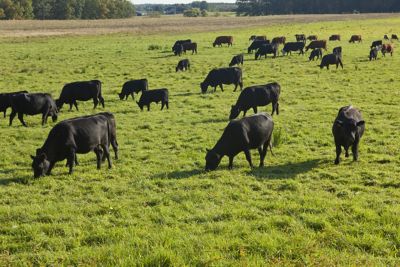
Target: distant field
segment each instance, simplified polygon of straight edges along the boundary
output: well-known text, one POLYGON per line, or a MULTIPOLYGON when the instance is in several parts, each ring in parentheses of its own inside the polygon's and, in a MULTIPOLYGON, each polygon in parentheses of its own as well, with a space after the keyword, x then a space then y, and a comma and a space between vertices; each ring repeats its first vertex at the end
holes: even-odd
MULTIPOLYGON (((95 154, 79 155, 80 163, 73 175, 68 175, 64 162, 57 164, 51 176, 33 180, 30 155, 43 143, 54 123, 50 122, 42 128, 39 116, 25 118, 29 128, 23 128, 16 118, 12 127, 8 127, 8 119, 0 118, 0 145, 2 149, 0 167, 0 266, 50 265, 161 266, 291 266, 400 266, 400 105, 400 61, 398 52, 370 63, 367 58, 371 42, 391 33, 400 34, 400 18, 396 15, 378 15, 280 16, 254 18, 156 19, 142 18, 108 21, 27 21, 0 21, 0 93, 23 89, 33 92, 50 92, 56 99, 64 83, 79 80, 102 79, 107 110, 116 115, 120 158, 109 171, 105 163, 100 171, 96 170, 95 154), (233 171, 227 169, 227 159, 223 160, 218 171, 206 173, 204 169, 206 148, 214 146, 228 122, 230 107, 237 99, 239 92, 233 93, 233 86, 225 86, 225 91, 201 95, 199 85, 210 69, 227 65, 233 55, 246 52, 249 35, 264 34, 270 37, 285 35, 292 41, 296 33, 317 34, 323 40, 336 33, 342 34, 343 42, 329 42, 329 49, 342 45, 345 70, 320 70, 315 62, 308 62, 308 56, 292 56, 254 61, 254 54, 246 55, 243 69, 245 86, 278 81, 282 87, 279 116, 274 116, 275 125, 274 156, 268 153, 265 168, 250 169, 243 154, 236 156, 233 171), (331 133, 332 123, 340 107, 349 104, 360 108, 366 122, 366 132, 360 144, 360 161, 355 163, 343 157, 342 165, 334 166, 335 150, 331 133), (151 112, 141 112, 133 100, 119 101, 117 94, 125 80, 148 77, 150 88, 167 87, 170 91, 170 110, 161 112, 159 105, 151 105, 151 112), (179 58, 172 55, 171 46, 176 39, 193 39, 199 44, 198 55, 185 55, 193 62, 191 71, 175 73, 175 66, 179 58), (213 48, 211 44, 216 35, 233 34, 235 42, 233 47, 213 48), (362 34, 364 42, 360 44, 348 44, 351 34, 362 34), (150 45, 160 46, 160 50, 147 50, 150 45)), ((105 110, 92 110, 92 102, 80 103, 80 112, 63 109, 59 116, 60 120, 105 110)), ((258 161, 258 152, 252 151, 254 161, 258 161)), ((270 105, 259 110, 270 112, 270 105)))

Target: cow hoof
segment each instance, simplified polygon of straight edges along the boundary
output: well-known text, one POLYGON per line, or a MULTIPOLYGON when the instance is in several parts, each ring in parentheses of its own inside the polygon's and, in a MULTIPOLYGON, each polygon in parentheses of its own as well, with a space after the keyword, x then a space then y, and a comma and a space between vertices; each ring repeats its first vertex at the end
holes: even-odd
POLYGON ((335 162, 335 165, 337 165, 339 164, 339 160, 335 160, 334 164, 335 162))

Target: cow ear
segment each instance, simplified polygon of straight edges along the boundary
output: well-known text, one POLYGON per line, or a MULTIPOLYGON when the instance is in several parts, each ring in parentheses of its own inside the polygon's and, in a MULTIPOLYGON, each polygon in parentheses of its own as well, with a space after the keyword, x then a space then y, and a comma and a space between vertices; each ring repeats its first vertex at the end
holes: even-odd
POLYGON ((361 122, 360 120, 357 124, 357 126, 361 126, 365 125, 365 121, 363 119, 361 122))
POLYGON ((343 122, 339 120, 337 120, 336 119, 335 124, 341 127, 343 126, 343 122))
POLYGON ((31 155, 30 156, 33 161, 35 158, 35 156, 31 155))

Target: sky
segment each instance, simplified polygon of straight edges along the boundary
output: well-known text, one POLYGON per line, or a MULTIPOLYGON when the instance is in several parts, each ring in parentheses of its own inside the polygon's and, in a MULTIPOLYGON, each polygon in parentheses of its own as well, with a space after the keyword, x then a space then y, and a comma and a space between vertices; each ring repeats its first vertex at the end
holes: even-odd
MULTIPOLYGON (((167 4, 184 3, 190 3, 194 1, 195 0, 130 0, 135 4, 142 4, 146 3, 153 4, 167 4)), ((207 0, 207 2, 221 2, 234 3, 237 1, 235 0, 207 0)))

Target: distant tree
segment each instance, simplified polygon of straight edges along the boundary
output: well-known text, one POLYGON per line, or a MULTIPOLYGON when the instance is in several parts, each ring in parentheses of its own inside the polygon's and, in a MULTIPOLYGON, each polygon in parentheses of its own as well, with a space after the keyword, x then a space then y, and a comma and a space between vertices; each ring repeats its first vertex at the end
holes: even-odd
POLYGON ((201 10, 208 10, 208 3, 205 1, 195 1, 190 4, 192 8, 199 8, 201 10))
POLYGON ((185 10, 183 14, 186 17, 197 17, 201 16, 201 12, 199 8, 190 8, 186 10, 185 10))
POLYGON ((33 18, 33 14, 32 1, 30 0, 0 0, 0 7, 3 11, 2 10, 3 16, 2 14, 3 19, 29 19, 33 18))

